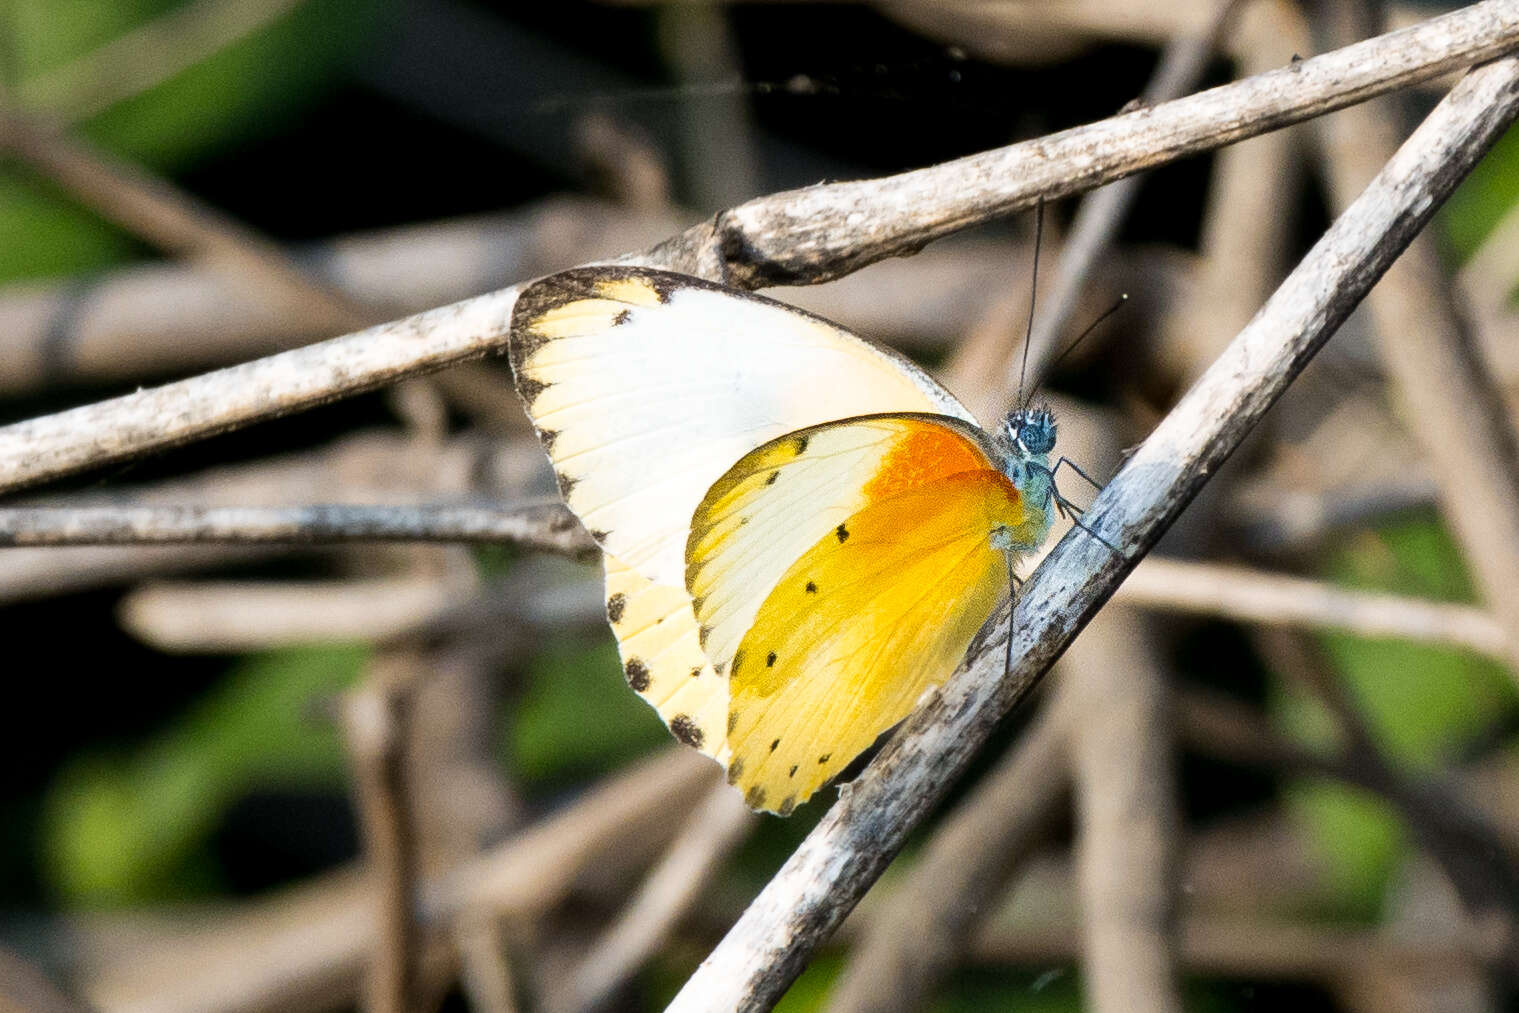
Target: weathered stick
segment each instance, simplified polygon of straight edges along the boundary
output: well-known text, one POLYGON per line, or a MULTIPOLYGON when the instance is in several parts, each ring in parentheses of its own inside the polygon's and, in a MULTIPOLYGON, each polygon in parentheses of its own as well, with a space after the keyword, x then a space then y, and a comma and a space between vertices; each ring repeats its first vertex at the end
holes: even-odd
POLYGON ((1027 584, 1018 602, 1012 671, 1000 677, 1005 637, 993 635, 939 693, 921 706, 858 781, 843 788, 837 803, 690 979, 671 1006, 672 1010, 767 1009, 793 981, 813 949, 838 925, 989 735, 995 723, 1027 693, 1145 551, 1149 549, 1476 162, 1519 112, 1519 59, 1505 59, 1465 76, 1360 196, 1337 220, 1239 336, 1159 426, 1094 503, 1087 521, 1106 541, 1126 548, 1120 557, 1078 531, 1062 540, 1027 584))
MULTIPOLYGON (((1193 96, 1023 143, 879 180, 823 185, 756 199, 627 260, 673 268, 743 286, 825 281, 884 258, 911 253, 937 237, 1031 206, 1036 201, 1081 192, 1157 165, 1277 128, 1496 56, 1519 45, 1519 0, 1487 0, 1419 25, 1193 96)), ((260 420, 283 415, 498 350, 504 344, 516 286, 304 348, 0 429, 0 493, 176 445, 260 420)))
POLYGON ((519 504, 399 504, 379 506, 324 504, 298 506, 110 506, 0 508, 0 546, 220 544, 315 544, 362 541, 458 541, 505 542, 577 558, 594 557, 599 550, 573 517, 558 502, 519 504))

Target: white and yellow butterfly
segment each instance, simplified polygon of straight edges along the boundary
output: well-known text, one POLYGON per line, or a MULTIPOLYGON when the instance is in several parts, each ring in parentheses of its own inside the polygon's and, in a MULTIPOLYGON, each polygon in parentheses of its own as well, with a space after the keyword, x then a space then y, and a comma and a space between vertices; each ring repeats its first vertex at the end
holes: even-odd
POLYGON ((923 692, 947 679, 1009 588, 1010 561, 1045 541, 1058 500, 1049 463, 1056 428, 1047 410, 1012 412, 995 436, 982 430, 959 402, 912 363, 803 311, 686 276, 636 267, 594 267, 556 274, 525 289, 511 320, 510 359, 518 390, 555 469, 564 499, 604 551, 607 611, 629 685, 655 707, 677 739, 717 759, 752 808, 788 814, 910 711, 923 692))

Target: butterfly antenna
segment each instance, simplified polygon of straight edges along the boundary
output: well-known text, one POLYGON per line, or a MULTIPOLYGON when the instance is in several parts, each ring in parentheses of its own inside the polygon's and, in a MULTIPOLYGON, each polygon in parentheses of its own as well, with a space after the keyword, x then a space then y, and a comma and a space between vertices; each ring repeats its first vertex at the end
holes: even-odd
MULTIPOLYGON (((1045 376, 1051 375, 1057 365, 1065 359, 1089 336, 1105 321, 1123 307, 1129 298, 1128 293, 1122 293, 1115 302, 1090 323, 1049 365, 1044 371, 1045 376)), ((1030 402, 1037 393, 1037 387, 1029 393, 1030 402)), ((1020 396, 1022 384, 1020 379, 1020 396)))
POLYGON ((1018 395, 1015 404, 1020 411, 1026 406, 1023 398, 1035 312, 1039 258, 1042 242, 1043 210, 1043 202, 1041 197, 1036 203, 1034 252, 1031 274, 1031 286, 1029 308, 1019 376, 1018 395))

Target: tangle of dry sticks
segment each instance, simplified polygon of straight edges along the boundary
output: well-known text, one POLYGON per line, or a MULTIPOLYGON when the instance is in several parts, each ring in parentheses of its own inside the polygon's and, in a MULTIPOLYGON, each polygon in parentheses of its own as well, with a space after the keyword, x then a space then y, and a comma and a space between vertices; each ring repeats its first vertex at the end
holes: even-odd
POLYGON ((1519 111, 1519 58, 1506 58, 1466 75, 1301 262, 1222 355, 1161 423, 1094 503, 1086 517, 1098 535, 1125 549, 1121 557, 1074 531, 1058 544, 1022 591, 1013 628, 1015 662, 1010 672, 999 674, 1004 638, 991 637, 934 699, 921 706, 859 779, 843 788, 836 804, 685 985, 671 1010, 766 1009, 789 987, 814 947, 833 931, 984 741, 997 721, 1025 696, 1133 566, 1269 408, 1519 111))
MULTIPOLYGON (((887 257, 908 254, 940 236, 1032 206, 1038 200, 1080 192, 1162 164, 1309 118, 1503 54, 1519 43, 1519 2, 1487 0, 1418 25, 1178 100, 1018 144, 884 179, 817 186, 750 201, 626 261, 670 268, 742 286, 825 281, 887 257)), ((516 286, 345 336, 133 394, 0 428, 0 493, 177 445, 342 398, 502 348, 517 290, 516 286)))

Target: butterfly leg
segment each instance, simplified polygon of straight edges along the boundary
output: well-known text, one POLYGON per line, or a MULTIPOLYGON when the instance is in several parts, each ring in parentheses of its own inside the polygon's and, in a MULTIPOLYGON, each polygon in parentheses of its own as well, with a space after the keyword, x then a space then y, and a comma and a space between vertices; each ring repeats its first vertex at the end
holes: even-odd
POLYGON ((1018 592, 1022 590, 1023 582, 1015 573, 1015 553, 1008 547, 1003 550, 1006 563, 1010 591, 1009 614, 1009 625, 1007 634, 1004 673, 1004 680, 1010 677, 1013 663, 1013 636, 1018 592))
POLYGON ((1052 480, 1054 479, 1059 469, 1063 465, 1068 466, 1095 489, 1100 492, 1104 487, 1089 475, 1073 461, 1067 457, 1061 456, 1050 471, 1052 480))
POLYGON ((1091 528, 1081 519, 1086 511, 1069 500, 1052 488, 1052 497, 1058 512, 1064 518, 1070 519, 1074 525, 1107 548, 1115 555, 1122 556, 1121 550, 1091 528))

